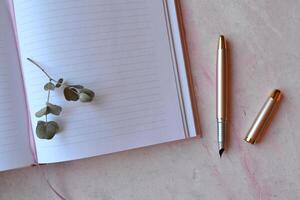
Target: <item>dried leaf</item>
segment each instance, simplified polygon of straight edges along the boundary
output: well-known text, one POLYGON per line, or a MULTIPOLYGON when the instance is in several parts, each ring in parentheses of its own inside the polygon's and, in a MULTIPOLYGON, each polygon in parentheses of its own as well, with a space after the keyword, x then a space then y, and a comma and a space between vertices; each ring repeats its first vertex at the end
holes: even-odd
POLYGON ((51 113, 55 115, 60 115, 60 114, 62 110, 62 108, 60 106, 49 103, 47 103, 47 108, 48 106, 49 113, 51 113))
POLYGON ((39 118, 45 115, 49 114, 49 109, 47 105, 46 107, 42 108, 42 109, 35 113, 35 116, 39 118))
POLYGON ((64 90, 64 95, 66 100, 69 101, 77 101, 79 99, 79 95, 77 90, 74 88, 70 87, 66 87, 64 90))
POLYGON ((82 89, 85 88, 81 85, 69 85, 69 87, 78 89, 82 89))
POLYGON ((44 90, 46 91, 50 90, 54 90, 55 89, 55 85, 51 82, 48 82, 48 83, 44 85, 44 90))
POLYGON ((64 80, 62 79, 64 78, 60 78, 56 84, 55 87, 57 88, 61 87, 62 84, 64 80))
POLYGON ((45 115, 48 115, 50 113, 56 115, 60 115, 60 114, 62 110, 62 108, 60 106, 51 104, 52 103, 47 103, 47 106, 43 108, 37 112, 36 111, 35 116, 39 118, 45 115))
POLYGON ((56 133, 59 129, 59 125, 54 121, 49 121, 51 122, 47 122, 47 124, 52 126, 55 127, 56 131, 56 133))
POLYGON ((84 93, 80 93, 80 94, 79 98, 81 102, 91 102, 93 98, 88 95, 84 93))
POLYGON ((59 127, 57 123, 53 121, 47 122, 42 121, 38 121, 36 128, 36 133, 38 137, 38 138, 43 139, 52 139, 55 135, 59 129, 59 127))
POLYGON ((38 121, 36 128, 36 133, 38 137, 38 138, 43 139, 47 138, 46 137, 46 130, 45 125, 46 127, 46 122, 42 121, 38 121))
POLYGON ((88 89, 85 88, 80 90, 80 94, 79 97, 81 102, 91 102, 93 99, 95 95, 96 94, 92 91, 88 89))

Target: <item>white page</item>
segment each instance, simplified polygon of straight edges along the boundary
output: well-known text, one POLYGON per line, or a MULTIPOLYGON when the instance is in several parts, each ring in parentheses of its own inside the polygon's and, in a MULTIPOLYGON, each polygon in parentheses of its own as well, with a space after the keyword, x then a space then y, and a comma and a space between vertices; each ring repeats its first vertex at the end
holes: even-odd
POLYGON ((9 16, 8 8, 5 1, 1 0, 0 3, 0 88, 1 92, 0 105, 0 171, 16 168, 27 166, 33 163, 33 157, 31 154, 29 142, 26 108, 25 99, 19 63, 18 64, 18 59, 12 26, 9 16))
POLYGON ((68 0, 64 1, 56 0, 14 0, 22 63, 32 119, 34 128, 38 119, 34 115, 45 103, 47 94, 43 90, 43 86, 47 79, 40 71, 26 60, 27 57, 33 58, 44 66, 48 73, 57 78, 63 77, 71 84, 81 84, 95 91, 96 97, 93 103, 65 102, 61 92, 56 92, 51 98, 51 102, 63 106, 63 111, 60 117, 50 117, 58 122, 63 129, 51 141, 36 139, 38 161, 43 163, 64 161, 103 154, 185 138, 182 115, 179 104, 177 88, 174 73, 174 68, 171 56, 165 16, 162 0, 114 0, 110 1, 102 0, 78 1, 68 0))
POLYGON ((184 117, 186 121, 187 131, 190 137, 193 137, 197 135, 198 128, 196 124, 200 122, 194 120, 197 120, 197 117, 195 117, 197 111, 193 110, 198 108, 192 106, 191 100, 193 97, 190 91, 190 88, 188 80, 188 75, 186 67, 188 67, 189 63, 186 63, 184 56, 184 48, 181 41, 185 39, 181 37, 179 27, 177 12, 176 8, 176 4, 180 4, 180 0, 166 0, 166 5, 169 17, 170 29, 173 47, 175 50, 174 54, 176 58, 175 61, 177 64, 177 69, 180 87, 182 101, 184 112, 184 117))

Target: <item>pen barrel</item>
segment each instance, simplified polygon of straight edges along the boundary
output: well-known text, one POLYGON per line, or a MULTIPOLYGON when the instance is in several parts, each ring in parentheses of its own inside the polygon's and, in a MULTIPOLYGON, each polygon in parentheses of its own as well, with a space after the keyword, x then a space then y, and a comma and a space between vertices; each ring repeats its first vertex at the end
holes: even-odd
POLYGON ((222 48, 222 49, 219 48, 217 53, 217 57, 216 82, 217 80, 216 89, 216 116, 219 122, 220 121, 226 121, 227 119, 228 90, 228 78, 227 61, 226 57, 227 57, 226 53, 226 48, 222 48))
POLYGON ((278 104, 281 97, 281 92, 278 90, 274 90, 270 96, 266 101, 260 110, 253 123, 247 135, 244 140, 249 143, 254 144, 259 138, 269 123, 270 120, 276 107, 278 104))

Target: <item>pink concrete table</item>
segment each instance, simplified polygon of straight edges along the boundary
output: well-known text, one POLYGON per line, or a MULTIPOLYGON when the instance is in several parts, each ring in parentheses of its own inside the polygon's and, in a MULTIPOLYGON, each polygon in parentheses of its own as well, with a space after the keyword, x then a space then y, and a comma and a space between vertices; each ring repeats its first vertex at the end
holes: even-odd
MULTIPOLYGON (((43 167, 53 185, 69 199, 80 200, 85 199, 96 200, 193 200, 228 199, 259 200, 284 199, 295 200, 300 199, 300 119, 300 1, 294 0, 254 1, 246 0, 242 1, 218 0, 182 0, 194 80, 200 112, 202 129, 202 138, 176 143, 166 144, 99 157, 43 167), (220 33, 224 34, 230 42, 232 96, 230 124, 230 146, 221 159, 218 154, 216 140, 215 97, 215 65, 217 38, 220 33), (284 97, 279 110, 261 143, 253 146, 242 141, 258 111, 273 88, 278 88, 283 91, 284 97)), ((55 195, 51 192, 39 170, 35 167, 0 173, 0 200, 36 200, 56 199, 55 195)))

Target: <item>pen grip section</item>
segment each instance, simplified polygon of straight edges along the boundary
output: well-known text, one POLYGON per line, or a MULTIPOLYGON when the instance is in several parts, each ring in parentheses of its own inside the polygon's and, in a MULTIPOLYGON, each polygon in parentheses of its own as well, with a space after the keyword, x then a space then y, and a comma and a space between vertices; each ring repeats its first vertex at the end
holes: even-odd
POLYGON ((218 121, 217 124, 217 132, 218 148, 220 149, 224 149, 225 138, 226 128, 226 122, 222 121, 218 121))

